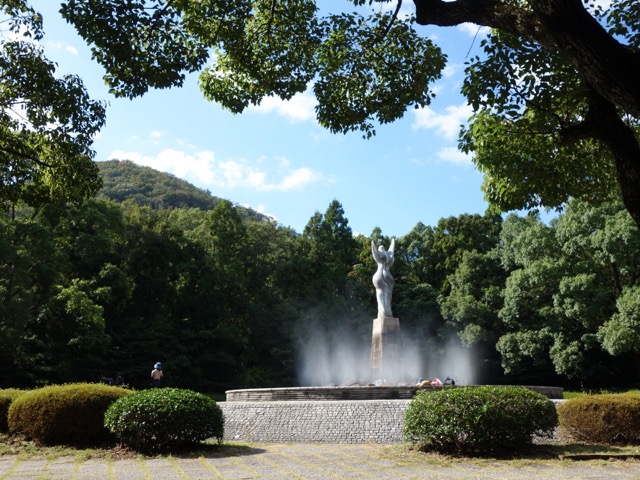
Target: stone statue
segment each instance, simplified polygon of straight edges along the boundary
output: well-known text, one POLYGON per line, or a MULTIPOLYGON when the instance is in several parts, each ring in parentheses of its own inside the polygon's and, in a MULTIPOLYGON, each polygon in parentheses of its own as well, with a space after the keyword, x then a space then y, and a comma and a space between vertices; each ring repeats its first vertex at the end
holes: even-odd
POLYGON ((392 292, 394 284, 394 279, 389 270, 394 261, 395 239, 392 239, 391 244, 387 252, 382 244, 377 250, 373 241, 371 242, 372 254, 378 265, 377 270, 373 276, 373 284, 376 290, 376 297, 378 305, 378 318, 393 317, 391 306, 392 292))

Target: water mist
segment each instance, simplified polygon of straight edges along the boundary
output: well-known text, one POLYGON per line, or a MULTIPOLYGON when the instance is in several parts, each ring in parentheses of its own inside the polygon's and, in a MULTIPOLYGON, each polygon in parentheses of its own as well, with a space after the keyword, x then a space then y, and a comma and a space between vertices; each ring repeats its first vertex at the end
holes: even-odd
MULTIPOLYGON (((298 341, 298 367, 297 376, 299 385, 308 386, 321 386, 359 384, 364 385, 373 383, 378 384, 387 383, 385 378, 372 378, 370 368, 371 336, 359 334, 344 328, 331 329, 315 324, 312 331, 305 332, 304 338, 298 341)), ((475 365, 469 350, 463 347, 457 339, 450 339, 444 346, 428 339, 411 337, 402 335, 402 359, 392 372, 388 372, 388 377, 396 379, 398 384, 415 384, 418 378, 433 380, 437 378, 443 381, 448 377, 453 378, 458 385, 473 385, 476 374, 475 365)))

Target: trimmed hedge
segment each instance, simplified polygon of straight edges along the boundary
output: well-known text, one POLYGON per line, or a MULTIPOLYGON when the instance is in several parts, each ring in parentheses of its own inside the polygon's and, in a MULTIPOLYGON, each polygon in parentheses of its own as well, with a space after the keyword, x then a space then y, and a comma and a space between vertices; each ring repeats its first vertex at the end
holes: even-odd
POLYGON ((8 411, 10 406, 15 399, 26 392, 25 390, 15 389, 0 389, 0 432, 4 433, 8 433, 8 411))
POLYGON ((462 387, 430 391, 424 390, 418 391, 408 407, 405 418, 404 435, 406 440, 415 443, 423 450, 464 453, 500 453, 530 445, 534 436, 553 436, 558 420, 555 404, 546 397, 523 387, 483 387, 462 387))
POLYGON ((105 415, 105 426, 127 446, 142 451, 165 450, 212 438, 222 441, 224 431, 224 420, 221 408, 210 398, 203 394, 188 390, 172 388, 141 390, 118 400, 110 406, 105 415))
POLYGON ((601 444, 640 444, 640 394, 601 394, 574 398, 566 401, 558 409, 559 420, 562 434, 576 441, 601 444))
POLYGON ((10 432, 23 434, 28 438, 46 444, 86 444, 108 438, 108 433, 104 426, 104 414, 110 404, 120 397, 130 394, 131 390, 100 384, 84 384, 80 383, 45 387, 26 392, 14 400, 9 409, 8 424, 10 432))

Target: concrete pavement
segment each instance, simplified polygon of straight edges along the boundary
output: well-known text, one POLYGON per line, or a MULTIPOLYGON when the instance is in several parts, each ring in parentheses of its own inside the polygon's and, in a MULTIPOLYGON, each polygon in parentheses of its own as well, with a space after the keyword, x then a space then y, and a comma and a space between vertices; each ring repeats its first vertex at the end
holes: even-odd
POLYGON ((0 480, 43 480, 48 479, 107 480, 228 479, 316 480, 387 479, 392 480, 427 479, 507 479, 511 480, 526 479, 589 479, 640 479, 640 462, 632 460, 595 461, 523 460, 507 462, 442 458, 408 452, 397 446, 366 444, 353 445, 335 444, 252 444, 233 446, 191 456, 176 456, 140 457, 117 459, 86 459, 68 456, 56 458, 25 458, 15 455, 0 456, 0 480))

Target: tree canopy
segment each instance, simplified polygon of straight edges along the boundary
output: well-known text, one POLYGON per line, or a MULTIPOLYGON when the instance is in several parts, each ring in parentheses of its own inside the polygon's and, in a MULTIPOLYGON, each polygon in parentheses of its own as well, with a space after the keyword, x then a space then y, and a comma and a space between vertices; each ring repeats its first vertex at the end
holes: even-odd
POLYGON ((335 132, 361 131, 369 137, 377 124, 398 120, 408 108, 428 106, 433 94, 428 86, 441 75, 446 60, 440 48, 422 34, 420 25, 450 26, 470 22, 493 29, 483 44, 483 53, 469 61, 463 91, 475 112, 461 139, 461 149, 475 154, 475 161, 485 175, 484 190, 488 201, 502 209, 560 207, 570 198, 604 201, 621 193, 626 208, 640 227, 640 146, 637 133, 640 110, 640 8, 635 0, 613 0, 607 3, 576 0, 415 0, 415 15, 400 14, 402 0, 350 0, 341 8, 312 0, 171 1, 71 0, 63 1, 61 12, 91 46, 95 58, 107 69, 106 80, 115 95, 133 97, 152 89, 181 85, 186 73, 200 71, 200 85, 205 97, 237 113, 271 95, 286 99, 311 87, 318 101, 316 112, 319 123, 335 132))
POLYGON ((23 204, 37 210, 53 202, 79 202, 94 195, 100 186, 97 167, 93 161, 94 152, 91 148, 94 136, 105 123, 105 109, 103 104, 90 99, 79 77, 71 75, 55 77, 55 64, 44 57, 42 48, 33 42, 42 39, 42 17, 24 0, 0 1, 4 21, 0 25, 0 138, 0 209, 14 213, 17 205, 23 204))

